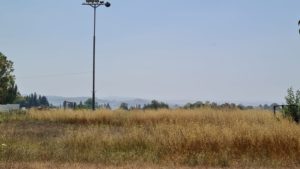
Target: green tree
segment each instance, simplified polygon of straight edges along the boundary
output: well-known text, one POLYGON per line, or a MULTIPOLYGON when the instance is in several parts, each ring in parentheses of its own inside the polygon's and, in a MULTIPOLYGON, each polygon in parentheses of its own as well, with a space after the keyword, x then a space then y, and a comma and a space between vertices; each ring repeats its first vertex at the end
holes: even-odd
POLYGON ((78 106, 79 109, 81 109, 85 107, 82 102, 81 100, 78 106))
POLYGON ((40 96, 40 105, 45 107, 49 107, 50 106, 48 100, 45 96, 40 96))
POLYGON ((9 104, 14 102, 18 95, 18 89, 16 84, 15 83, 15 76, 12 74, 14 70, 13 67, 13 62, 7 59, 7 57, 0 52, 0 104, 9 104))
MULTIPOLYGON (((88 98, 84 103, 84 107, 89 109, 92 108, 93 103, 92 98, 88 98)), ((95 103, 95 107, 98 108, 99 108, 99 105, 96 101, 95 103)))
POLYGON ((150 104, 144 105, 144 108, 142 109, 156 109, 154 110, 163 109, 169 109, 169 105, 163 102, 159 102, 156 100, 152 100, 150 104))
POLYGON ((118 108, 125 110, 129 110, 128 105, 127 103, 121 103, 120 107, 118 108))
POLYGON ((108 103, 104 105, 105 109, 111 110, 111 107, 109 103, 108 103))
POLYGON ((87 108, 92 108, 93 103, 92 98, 88 98, 90 99, 87 99, 84 103, 87 108))
POLYGON ((285 107, 283 111, 284 115, 288 117, 292 117, 295 122, 299 123, 300 113, 300 90, 297 90, 295 93, 292 87, 290 88, 289 88, 287 92, 287 96, 285 98, 287 106, 288 107, 285 107))
POLYGON ((29 95, 24 97, 18 96, 15 102, 16 103, 20 104, 22 108, 23 107, 29 108, 36 107, 49 107, 50 105, 47 98, 44 96, 38 95, 35 93, 33 93, 29 95))

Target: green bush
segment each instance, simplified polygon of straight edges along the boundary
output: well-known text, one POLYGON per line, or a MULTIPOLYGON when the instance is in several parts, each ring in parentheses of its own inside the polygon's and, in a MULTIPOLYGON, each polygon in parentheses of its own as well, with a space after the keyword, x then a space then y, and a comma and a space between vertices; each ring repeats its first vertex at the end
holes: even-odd
POLYGON ((289 88, 287 92, 288 92, 287 96, 285 97, 287 106, 284 107, 283 112, 284 116, 289 117, 291 117, 295 122, 299 123, 300 115, 300 90, 297 90, 295 93, 292 87, 290 88, 289 88))

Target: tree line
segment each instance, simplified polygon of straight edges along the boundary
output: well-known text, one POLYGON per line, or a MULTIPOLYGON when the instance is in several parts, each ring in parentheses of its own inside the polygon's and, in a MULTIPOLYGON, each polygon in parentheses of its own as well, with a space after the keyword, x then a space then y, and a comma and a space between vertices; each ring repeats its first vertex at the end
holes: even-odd
MULTIPOLYGON (((18 104, 22 107, 30 108, 35 107, 47 107, 51 106, 45 96, 39 95, 35 93, 31 94, 27 96, 21 96, 15 83, 15 77, 13 74, 14 69, 12 61, 8 60, 6 56, 0 52, 0 104, 10 104, 14 103, 18 104)), ((283 106, 281 111, 284 116, 292 119, 298 123, 300 120, 300 90, 294 91, 293 88, 289 88, 287 92, 287 96, 285 98, 286 102, 286 106, 283 106)), ((199 101, 194 103, 190 103, 178 108, 188 109, 192 109, 205 107, 216 108, 242 109, 240 110, 248 109, 252 109, 256 107, 251 106, 245 106, 241 104, 237 105, 233 103, 218 104, 214 102, 203 102, 199 101)), ((144 106, 138 105, 133 107, 129 107, 127 103, 122 103, 119 108, 124 110, 141 109, 145 110, 148 109, 155 109, 153 110, 162 109, 168 109, 171 107, 167 104, 156 100, 152 100, 151 103, 143 105, 144 106)), ((92 99, 87 99, 84 103, 74 104, 77 108, 92 108, 92 99)), ((273 107, 277 105, 276 103, 269 105, 261 105, 257 108, 266 109, 273 109, 273 107)), ((100 108, 112 109, 108 103, 103 105, 96 105, 100 108)))
POLYGON ((32 94, 28 95, 29 96, 24 96, 20 98, 19 99, 19 100, 15 102, 21 105, 20 106, 20 107, 31 108, 35 107, 39 107, 46 108, 50 106, 50 105, 46 96, 38 95, 35 93, 32 94))
POLYGON ((141 109, 145 110, 150 109, 156 110, 161 109, 169 109, 169 105, 167 103, 156 101, 158 100, 153 100, 148 104, 146 104, 142 106, 140 105, 133 106, 129 107, 130 106, 126 103, 121 103, 120 107, 119 108, 119 109, 128 110, 132 110, 141 109))

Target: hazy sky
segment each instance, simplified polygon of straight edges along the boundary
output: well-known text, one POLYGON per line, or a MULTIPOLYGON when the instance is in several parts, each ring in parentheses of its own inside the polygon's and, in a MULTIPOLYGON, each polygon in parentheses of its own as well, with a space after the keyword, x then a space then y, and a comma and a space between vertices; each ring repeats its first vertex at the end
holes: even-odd
MULTIPOLYGON (((300 18, 300 0, 191 0, 187 1, 175 0, 150 1, 146 0, 111 0, 111 8, 100 7, 97 11, 97 32, 96 81, 97 97, 115 96, 167 100, 176 100, 180 99, 220 101, 249 102, 278 102, 283 101, 287 88, 291 86, 300 90, 300 39, 297 23, 300 18)), ((15 72, 17 83, 22 94, 27 94, 34 92, 46 95, 69 96, 91 96, 92 90, 92 22, 93 11, 91 7, 81 5, 82 0, 53 0, 49 1, 23 0, 15 1, 1 1, 0 10, 0 51, 14 62, 15 72)))

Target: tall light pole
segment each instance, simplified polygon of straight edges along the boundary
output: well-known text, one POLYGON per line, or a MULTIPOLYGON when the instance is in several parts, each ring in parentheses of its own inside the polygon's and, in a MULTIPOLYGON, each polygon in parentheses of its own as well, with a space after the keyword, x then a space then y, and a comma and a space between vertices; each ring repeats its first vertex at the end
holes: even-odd
MULTIPOLYGON (((300 26, 300 19, 298 22, 298 26, 300 26)), ((300 29, 299 32, 300 34, 300 29)))
POLYGON ((95 61, 96 47, 95 49, 96 43, 96 10, 99 6, 103 5, 107 7, 109 7, 112 5, 108 2, 96 0, 86 0, 86 2, 81 5, 88 5, 94 8, 94 28, 93 45, 93 86, 92 103, 92 109, 95 110, 95 61))

